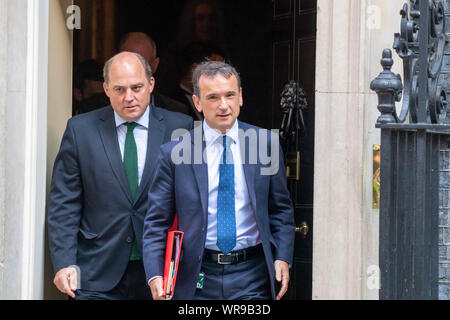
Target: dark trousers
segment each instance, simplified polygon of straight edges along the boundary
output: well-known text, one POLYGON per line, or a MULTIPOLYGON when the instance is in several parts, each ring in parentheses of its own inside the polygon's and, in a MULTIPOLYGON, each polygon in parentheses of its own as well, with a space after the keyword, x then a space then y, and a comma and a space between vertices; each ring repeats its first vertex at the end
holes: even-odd
POLYGON ((240 262, 236 264, 222 265, 216 262, 204 261, 202 263, 201 271, 205 274, 204 279, 204 284, 202 289, 196 289, 194 300, 267 300, 271 299, 270 285, 268 272, 263 253, 250 259, 240 262))
POLYGON ((112 290, 105 292, 89 291, 81 289, 75 291, 75 300, 152 300, 150 288, 147 286, 145 273, 142 261, 129 261, 127 268, 122 278, 116 286, 112 290))

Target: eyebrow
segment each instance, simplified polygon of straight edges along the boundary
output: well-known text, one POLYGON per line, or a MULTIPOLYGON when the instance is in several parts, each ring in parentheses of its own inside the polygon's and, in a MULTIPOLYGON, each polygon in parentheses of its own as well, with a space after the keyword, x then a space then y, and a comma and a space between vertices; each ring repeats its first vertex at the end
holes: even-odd
MULTIPOLYGON (((130 86, 131 88, 135 87, 144 86, 144 83, 140 82, 139 83, 133 84, 130 86)), ((113 86, 114 89, 124 88, 127 86, 118 85, 113 86)))
MULTIPOLYGON (((221 94, 218 93, 210 93, 206 95, 207 98, 217 96, 221 94)), ((237 94, 236 91, 228 91, 224 94, 227 95, 235 95, 237 94)))

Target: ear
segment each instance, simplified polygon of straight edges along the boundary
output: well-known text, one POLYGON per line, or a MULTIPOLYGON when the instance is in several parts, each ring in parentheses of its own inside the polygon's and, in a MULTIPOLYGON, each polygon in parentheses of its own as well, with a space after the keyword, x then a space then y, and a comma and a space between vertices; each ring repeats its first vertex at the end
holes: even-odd
POLYGON ((154 89, 155 84, 155 80, 154 77, 151 77, 149 84, 150 93, 152 93, 154 89))
POLYGON ((240 88, 239 97, 239 102, 241 108, 243 105, 243 100, 242 91, 242 87, 240 88))
POLYGON ((108 87, 104 81, 103 84, 103 88, 105 93, 109 98, 110 96, 109 92, 108 87))
POLYGON ((195 95, 192 95, 192 99, 196 108, 198 112, 202 112, 202 107, 201 107, 199 98, 195 95))

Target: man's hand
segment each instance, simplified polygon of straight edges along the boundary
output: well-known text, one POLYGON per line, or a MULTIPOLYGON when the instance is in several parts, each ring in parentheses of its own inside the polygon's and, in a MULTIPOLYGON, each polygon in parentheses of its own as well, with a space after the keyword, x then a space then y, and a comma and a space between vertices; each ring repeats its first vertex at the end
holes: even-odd
POLYGON ((78 283, 77 282, 77 270, 73 267, 67 267, 69 268, 64 268, 59 270, 56 274, 53 282, 58 289, 60 291, 68 295, 73 298, 75 298, 75 296, 74 292, 77 288, 78 283))
POLYGON ((161 277, 157 277, 150 282, 150 287, 152 296, 154 300, 166 300, 165 297, 163 290, 163 278, 161 277))
POLYGON ((276 300, 280 300, 284 295, 286 292, 288 288, 289 278, 289 266, 287 262, 280 260, 275 260, 274 264, 276 276, 276 280, 281 283, 281 288, 276 298, 276 300))

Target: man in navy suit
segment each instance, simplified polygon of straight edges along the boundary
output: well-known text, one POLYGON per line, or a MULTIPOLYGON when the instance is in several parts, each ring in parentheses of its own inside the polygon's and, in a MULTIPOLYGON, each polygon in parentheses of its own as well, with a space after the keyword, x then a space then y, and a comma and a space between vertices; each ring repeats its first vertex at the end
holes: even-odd
POLYGON ((148 205, 148 190, 161 144, 170 140, 173 131, 179 128, 192 129, 192 118, 150 105, 150 96, 155 84, 150 67, 143 57, 135 53, 123 52, 110 59, 104 66, 104 89, 111 102, 109 106, 71 118, 68 122, 54 166, 48 209, 48 230, 51 256, 55 272, 54 284, 62 292, 76 299, 151 299, 141 258, 143 222, 148 205))
POLYGON ((181 258, 176 282, 174 299, 281 299, 287 289, 289 278, 289 267, 292 263, 294 238, 294 220, 293 209, 286 183, 286 176, 282 152, 279 147, 278 136, 264 129, 252 126, 236 120, 243 102, 239 75, 233 67, 223 62, 207 61, 197 65, 193 75, 194 92, 193 99, 197 110, 203 113, 205 118, 201 126, 183 135, 180 140, 167 143, 162 146, 153 181, 149 190, 149 207, 144 223, 143 254, 144 265, 151 290, 154 299, 164 299, 163 284, 165 245, 167 234, 176 213, 178 218, 178 229, 184 232, 181 258))

